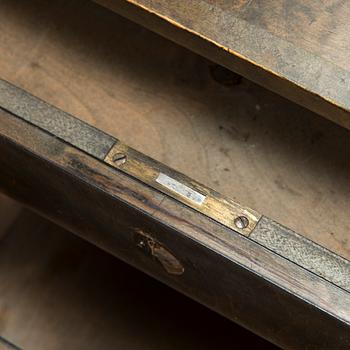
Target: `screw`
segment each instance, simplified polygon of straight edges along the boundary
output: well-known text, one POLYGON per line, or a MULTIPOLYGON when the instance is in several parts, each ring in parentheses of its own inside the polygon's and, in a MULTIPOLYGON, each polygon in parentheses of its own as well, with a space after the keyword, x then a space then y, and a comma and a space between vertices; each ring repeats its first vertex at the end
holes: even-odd
POLYGON ((137 241, 137 246, 142 249, 145 249, 146 248, 146 244, 145 240, 141 239, 139 239, 138 243, 137 241))
POLYGON ((127 159, 127 156, 125 154, 121 153, 116 153, 113 157, 113 162, 118 166, 119 166, 125 163, 127 159))
POLYGON ((240 217, 236 217, 234 221, 235 226, 240 229, 244 229, 244 228, 248 227, 249 223, 249 221, 247 217, 243 216, 238 216, 240 217))

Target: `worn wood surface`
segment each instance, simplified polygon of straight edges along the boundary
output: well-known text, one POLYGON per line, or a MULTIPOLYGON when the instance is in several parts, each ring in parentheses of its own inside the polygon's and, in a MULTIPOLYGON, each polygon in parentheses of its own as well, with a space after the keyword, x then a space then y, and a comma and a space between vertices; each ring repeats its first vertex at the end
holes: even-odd
POLYGON ((289 261, 188 207, 92 157, 34 126, 6 112, 1 112, 2 132, 0 140, 0 182, 1 190, 45 215, 52 220, 141 270, 253 331, 281 346, 293 349, 305 348, 311 344, 318 349, 328 349, 332 347, 348 349, 350 342, 350 293, 289 261), (182 265, 181 273, 170 273, 160 256, 140 242, 140 236, 150 238, 174 257, 177 265, 182 265), (32 180, 40 177, 40 182, 32 180))
MULTIPOLYGON (((3 238, 0 245, 0 335, 5 336, 26 350, 97 349, 128 349, 135 350, 158 349, 211 349, 217 345, 219 338, 221 344, 228 346, 237 343, 243 343, 252 348, 275 349, 274 346, 155 281, 67 231, 36 215, 27 211, 10 210, 14 201, 3 197, 0 207, 0 213, 12 212, 14 216, 11 227, 0 231, 3 238)), ((0 225, 8 222, 4 216, 0 215, 0 225)), ((9 349, 0 342, 0 349, 9 349)))
POLYGON ((171 1, 163 0, 99 0, 98 2, 119 13, 175 41, 188 48, 230 68, 272 90, 299 103, 348 128, 350 127, 350 70, 348 57, 350 52, 349 23, 350 6, 348 1, 338 0, 321 2, 313 0, 302 1, 298 0, 261 1, 241 0, 202 1, 190 0, 171 1))
POLYGON ((349 132, 245 80, 240 85, 224 86, 215 81, 211 74, 213 64, 179 47, 95 4, 82 1, 71 3, 60 1, 29 1, 19 5, 9 0, 0 0, 0 76, 53 104, 108 132, 130 145, 243 204, 253 208, 348 258, 350 257, 350 242, 348 235, 350 228, 350 163, 350 143, 349 132))

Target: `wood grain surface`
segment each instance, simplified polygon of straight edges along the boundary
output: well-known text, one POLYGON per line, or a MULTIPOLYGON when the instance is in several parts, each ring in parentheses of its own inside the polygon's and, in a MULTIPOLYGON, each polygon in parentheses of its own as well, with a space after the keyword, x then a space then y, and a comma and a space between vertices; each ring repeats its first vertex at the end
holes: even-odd
MULTIPOLYGON (((222 344, 228 345, 241 342, 253 348, 272 349, 276 347, 163 285, 65 230, 30 212, 23 210, 14 217, 10 228, 0 232, 3 236, 0 246, 0 334, 26 350, 97 349, 128 349, 135 350, 158 349, 211 349, 217 345, 219 339, 222 344)), ((0 207, 0 225, 7 219, 2 214, 13 205, 12 200, 3 197, 0 207)))
POLYGON ((197 212, 178 201, 144 184, 71 146, 54 136, 6 112, 1 112, 2 127, 0 161, 0 178, 1 190, 36 210, 60 225, 144 272, 280 346, 291 349, 300 349, 312 344, 315 348, 328 350, 332 346, 341 349, 348 349, 350 342, 349 322, 350 312, 349 293, 333 284, 243 236, 197 212), (159 247, 163 247, 182 266, 179 274, 169 273, 167 266, 170 260, 157 254, 149 244, 141 244, 140 235, 151 239, 159 247), (14 178, 17 186, 12 186, 14 178))
POLYGON ((309 0, 268 0, 264 1, 240 0, 222 0, 218 1, 208 0, 181 0, 177 1, 159 0, 97 0, 97 2, 194 51, 241 74, 246 77, 348 128, 350 127, 350 77, 348 56, 350 49, 348 16, 350 12, 349 2, 342 0, 323 1, 309 0))
POLYGON ((62 109, 115 136, 131 146, 232 198, 272 218, 346 257, 350 258, 350 242, 348 235, 350 228, 350 166, 348 160, 350 156, 350 143, 349 132, 282 98, 243 79, 240 85, 225 86, 213 78, 214 64, 144 29, 93 3, 82 1, 71 3, 64 1, 29 1, 19 5, 9 0, 0 0, 0 76, 62 109))

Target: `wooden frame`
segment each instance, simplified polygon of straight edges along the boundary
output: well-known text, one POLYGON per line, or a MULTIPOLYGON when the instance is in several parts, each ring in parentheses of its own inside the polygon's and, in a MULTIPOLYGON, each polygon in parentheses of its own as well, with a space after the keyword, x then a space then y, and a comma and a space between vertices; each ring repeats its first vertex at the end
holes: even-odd
MULTIPOLYGON (((311 344, 318 348, 347 348, 350 343, 350 326, 349 262, 296 234, 267 218, 261 217, 257 225, 246 235, 238 232, 172 196, 166 191, 162 191, 117 167, 111 165, 105 160, 111 148, 118 144, 117 140, 54 108, 5 82, 1 82, 1 136, 0 140, 1 190, 93 243, 178 290, 279 345, 290 348, 298 348, 311 344)), ((179 177, 176 173, 164 167, 170 176, 179 177)))

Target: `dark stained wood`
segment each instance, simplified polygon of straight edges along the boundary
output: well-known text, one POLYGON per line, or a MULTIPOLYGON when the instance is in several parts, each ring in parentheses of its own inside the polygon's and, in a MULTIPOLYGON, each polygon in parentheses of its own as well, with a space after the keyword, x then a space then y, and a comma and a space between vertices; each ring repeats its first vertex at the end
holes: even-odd
MULTIPOLYGON (((5 231, 0 246, 0 334, 25 350, 78 350, 124 349, 141 350, 192 350, 198 347, 204 350, 213 350, 220 338, 220 344, 230 346, 235 342, 244 343, 248 348, 269 349, 276 349, 269 343, 202 306, 129 266, 107 253, 47 220, 27 210, 22 210, 16 217, 9 229, 5 231)), ((12 202, 8 197, 1 202, 0 213, 12 202)), ((14 348, 2 348, 0 339, 0 350, 9 350, 14 348)), ((0 215, 0 224, 6 219, 0 215)))
POLYGON ((2 111, 1 118, 0 166, 2 170, 0 174, 1 190, 41 212, 54 221, 80 235, 84 238, 165 283, 281 346, 299 349, 310 344, 320 349, 334 347, 347 349, 350 343, 350 297, 348 293, 253 242, 164 195, 138 182, 46 133, 2 111), (139 247, 138 240, 140 232, 147 234, 168 250, 184 266, 184 273, 180 275, 169 274, 159 261, 139 247))
POLYGON ((184 0, 178 1, 156 0, 98 0, 101 4, 191 49, 296 102, 348 128, 350 127, 350 65, 349 61, 350 49, 349 30, 350 3, 345 0, 320 1, 312 0, 286 0, 274 1, 230 0, 211 1, 184 0))

